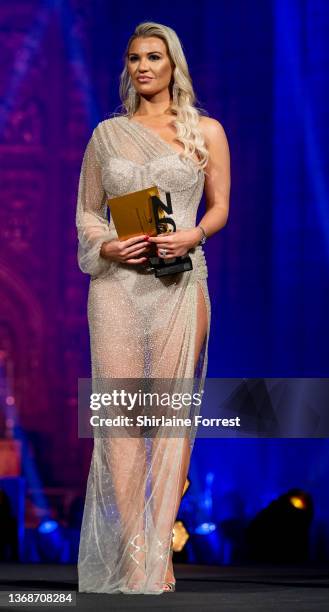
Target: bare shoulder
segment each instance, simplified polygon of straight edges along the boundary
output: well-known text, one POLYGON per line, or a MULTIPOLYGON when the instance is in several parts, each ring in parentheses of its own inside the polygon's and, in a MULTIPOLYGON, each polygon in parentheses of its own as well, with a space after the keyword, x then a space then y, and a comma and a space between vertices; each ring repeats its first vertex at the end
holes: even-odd
POLYGON ((207 146, 211 146, 217 144, 227 145, 227 139, 225 131, 221 123, 216 119, 201 115, 199 121, 199 125, 205 139, 207 146))

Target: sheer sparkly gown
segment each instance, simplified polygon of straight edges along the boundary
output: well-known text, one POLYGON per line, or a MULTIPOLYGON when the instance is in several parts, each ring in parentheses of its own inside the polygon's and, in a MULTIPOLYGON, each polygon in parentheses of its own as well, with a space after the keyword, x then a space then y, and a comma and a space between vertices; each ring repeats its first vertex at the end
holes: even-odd
MULTIPOLYGON (((121 114, 100 122, 94 130, 86 148, 81 168, 76 216, 78 235, 78 260, 81 271, 90 275, 88 314, 93 379, 128 378, 156 378, 196 379, 198 392, 203 388, 207 365, 211 311, 207 282, 207 266, 202 246, 189 250, 193 265, 193 270, 159 278, 146 266, 118 263, 100 258, 100 248, 103 242, 118 237, 112 219, 108 220, 106 199, 153 186, 158 186, 161 200, 166 203, 165 192, 170 191, 174 218, 178 230, 196 226, 196 217, 204 186, 204 173, 192 159, 184 160, 177 151, 155 131, 121 114), (198 301, 204 299, 207 312, 207 331, 195 369, 194 364, 198 301)), ((191 454, 195 437, 195 427, 179 437, 168 437, 161 426, 150 436, 94 437, 94 446, 88 479, 79 548, 78 569, 80 592, 129 593, 131 586, 138 584, 142 593, 161 594, 169 559, 176 504, 180 501, 179 483, 181 479, 182 457, 185 443, 191 454)))

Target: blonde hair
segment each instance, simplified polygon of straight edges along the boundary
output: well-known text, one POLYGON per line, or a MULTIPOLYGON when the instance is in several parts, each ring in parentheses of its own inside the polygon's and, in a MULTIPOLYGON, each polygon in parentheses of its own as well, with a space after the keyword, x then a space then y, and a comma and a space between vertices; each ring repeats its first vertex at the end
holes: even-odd
POLYGON ((175 31, 170 27, 154 22, 143 22, 138 25, 128 42, 124 56, 125 65, 120 77, 120 86, 119 90, 122 106, 125 112, 120 113, 130 117, 136 112, 140 102, 140 96, 132 85, 127 66, 128 51, 133 40, 138 37, 149 37, 154 36, 163 40, 166 46, 168 55, 173 68, 172 78, 169 87, 171 102, 169 107, 171 114, 176 116, 174 123, 177 133, 177 139, 185 146, 181 156, 193 158, 195 153, 198 158, 198 165, 205 170, 208 159, 208 151, 206 147, 204 137, 198 126, 199 116, 209 114, 203 109, 195 105, 196 99, 187 63, 181 43, 175 31))

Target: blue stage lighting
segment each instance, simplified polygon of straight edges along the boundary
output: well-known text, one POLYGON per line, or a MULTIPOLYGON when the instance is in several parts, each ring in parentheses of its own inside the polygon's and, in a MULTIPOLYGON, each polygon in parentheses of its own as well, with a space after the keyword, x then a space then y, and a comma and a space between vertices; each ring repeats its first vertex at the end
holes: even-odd
POLYGON ((195 563, 204 564, 218 564, 220 557, 220 538, 219 531, 216 524, 212 522, 205 522, 198 525, 195 529, 190 538, 190 544, 192 556, 195 563))
POLYGON ((38 527, 38 531, 41 533, 45 534, 53 532, 59 527, 58 523, 54 520, 43 520, 38 527))
POLYGON ((215 530, 216 530, 216 524, 211 522, 204 522, 196 527, 194 533, 201 535, 207 535, 211 533, 215 530))
POLYGON ((62 528, 57 521, 50 519, 43 519, 37 529, 37 549, 41 561, 52 562, 65 562, 68 558, 68 545, 64 537, 62 528))

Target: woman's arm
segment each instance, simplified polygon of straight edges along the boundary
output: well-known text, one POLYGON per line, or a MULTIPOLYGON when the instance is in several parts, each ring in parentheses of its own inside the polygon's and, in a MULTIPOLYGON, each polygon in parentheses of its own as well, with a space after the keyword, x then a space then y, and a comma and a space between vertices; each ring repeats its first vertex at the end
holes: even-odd
MULTIPOLYGON (((199 222, 205 231, 207 237, 212 235, 224 227, 227 221, 229 212, 230 182, 230 156, 228 142, 223 127, 217 120, 206 117, 200 117, 200 126, 205 138, 205 140, 209 153, 209 157, 206 169, 207 174, 205 180, 206 213, 199 222)), ((201 230, 197 230, 201 239, 201 230)))
MULTIPOLYGON (((230 182, 230 158, 228 142, 223 128, 217 120, 206 117, 200 117, 200 126, 205 138, 205 142, 209 152, 209 157, 206 169, 207 174, 205 179, 206 212, 199 222, 208 237, 212 235, 224 227, 227 221, 229 210, 230 182)), ((179 256, 184 255, 192 248, 196 247, 203 236, 202 230, 198 226, 185 230, 179 230, 166 236, 150 237, 149 242, 155 242, 158 248, 166 248, 168 252, 167 257, 179 256)))
POLYGON ((106 193, 104 190, 101 179, 101 166, 97 154, 94 131, 85 150, 80 173, 76 217, 76 224, 78 232, 78 263, 82 272, 92 275, 97 275, 110 268, 111 262, 100 256, 100 250, 103 243, 111 239, 108 221, 106 217, 106 193))

